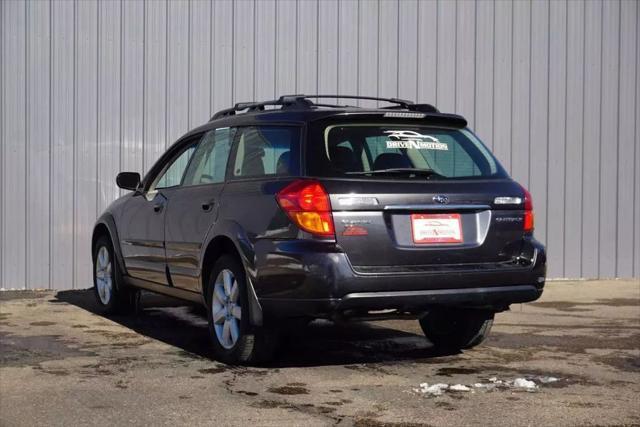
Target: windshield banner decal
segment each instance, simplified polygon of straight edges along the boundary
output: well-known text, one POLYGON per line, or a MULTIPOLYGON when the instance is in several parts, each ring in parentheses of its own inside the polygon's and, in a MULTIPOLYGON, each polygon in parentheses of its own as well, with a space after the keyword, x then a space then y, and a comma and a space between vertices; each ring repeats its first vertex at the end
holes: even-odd
POLYGON ((420 149, 439 150, 448 151, 448 145, 429 135, 424 135, 414 131, 404 130, 383 131, 389 136, 385 146, 390 149, 396 148, 401 149, 420 149))

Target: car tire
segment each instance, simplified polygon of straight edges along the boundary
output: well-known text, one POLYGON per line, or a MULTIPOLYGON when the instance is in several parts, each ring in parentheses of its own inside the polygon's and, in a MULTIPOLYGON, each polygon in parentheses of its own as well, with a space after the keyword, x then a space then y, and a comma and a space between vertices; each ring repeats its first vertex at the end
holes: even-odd
POLYGON ((239 364, 243 365, 265 363, 271 359, 277 346, 277 335, 274 330, 264 327, 258 327, 251 325, 249 314, 250 313, 245 270, 241 262, 236 258, 225 254, 217 260, 209 278, 206 297, 210 338, 212 343, 215 359, 228 364, 239 364))
POLYGON ((134 312, 137 308, 140 296, 139 291, 123 284, 118 269, 118 263, 114 253, 113 246, 110 239, 106 236, 102 236, 97 239, 93 253, 93 266, 94 294, 100 311, 106 314, 128 314, 134 312))
POLYGON ((490 311, 476 310, 441 309, 431 311, 421 318, 419 322, 424 333, 427 338, 434 346, 437 349, 448 351, 457 351, 474 347, 482 343, 488 336, 490 332, 494 317, 494 313, 490 311))

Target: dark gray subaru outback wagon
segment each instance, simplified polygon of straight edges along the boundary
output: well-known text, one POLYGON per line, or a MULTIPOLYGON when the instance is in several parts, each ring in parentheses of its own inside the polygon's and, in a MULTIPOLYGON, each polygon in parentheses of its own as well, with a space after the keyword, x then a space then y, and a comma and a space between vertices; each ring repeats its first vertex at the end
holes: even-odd
POLYGON ((495 313, 507 310, 510 304, 532 301, 541 296, 545 280, 546 260, 544 247, 533 238, 534 218, 530 193, 511 179, 492 154, 468 128, 464 117, 440 113, 434 106, 395 99, 326 95, 291 95, 273 101, 240 104, 215 114, 208 123, 187 133, 168 149, 142 180, 138 173, 120 172, 116 184, 132 192, 115 201, 97 221, 92 238, 95 292, 99 305, 107 312, 132 310, 142 289, 201 303, 207 308, 211 342, 217 359, 229 363, 258 363, 274 355, 279 327, 293 319, 365 319, 369 316, 415 316, 434 347, 449 351, 474 347, 488 335, 495 313), (333 104, 340 99, 369 99, 388 106, 365 108, 333 104))

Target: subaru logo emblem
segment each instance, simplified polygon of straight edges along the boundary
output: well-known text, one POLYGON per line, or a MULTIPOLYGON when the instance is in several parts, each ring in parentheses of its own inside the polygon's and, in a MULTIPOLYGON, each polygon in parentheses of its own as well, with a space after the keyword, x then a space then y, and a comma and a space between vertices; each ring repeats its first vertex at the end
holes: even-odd
POLYGON ((449 199, 447 196, 443 195, 435 195, 437 196, 433 196, 432 200, 437 203, 442 204, 448 204, 449 200, 449 199))

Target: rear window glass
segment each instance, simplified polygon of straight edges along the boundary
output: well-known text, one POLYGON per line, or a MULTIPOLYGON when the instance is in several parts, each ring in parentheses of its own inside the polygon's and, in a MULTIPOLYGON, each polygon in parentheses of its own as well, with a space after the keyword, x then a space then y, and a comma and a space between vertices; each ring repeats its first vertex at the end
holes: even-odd
POLYGON ((314 175, 325 176, 356 176, 363 177, 384 176, 404 178, 409 177, 427 177, 439 179, 475 178, 484 177, 504 177, 505 173, 496 160, 472 132, 466 129, 455 129, 393 124, 341 124, 329 126, 324 129, 322 152, 315 150, 314 158, 309 160, 309 169, 314 175))
POLYGON ((299 129, 294 127, 261 126, 257 127, 247 127, 238 129, 239 134, 236 143, 232 177, 256 177, 277 175, 278 176, 286 176, 298 173, 298 166, 296 161, 298 154, 299 129))

